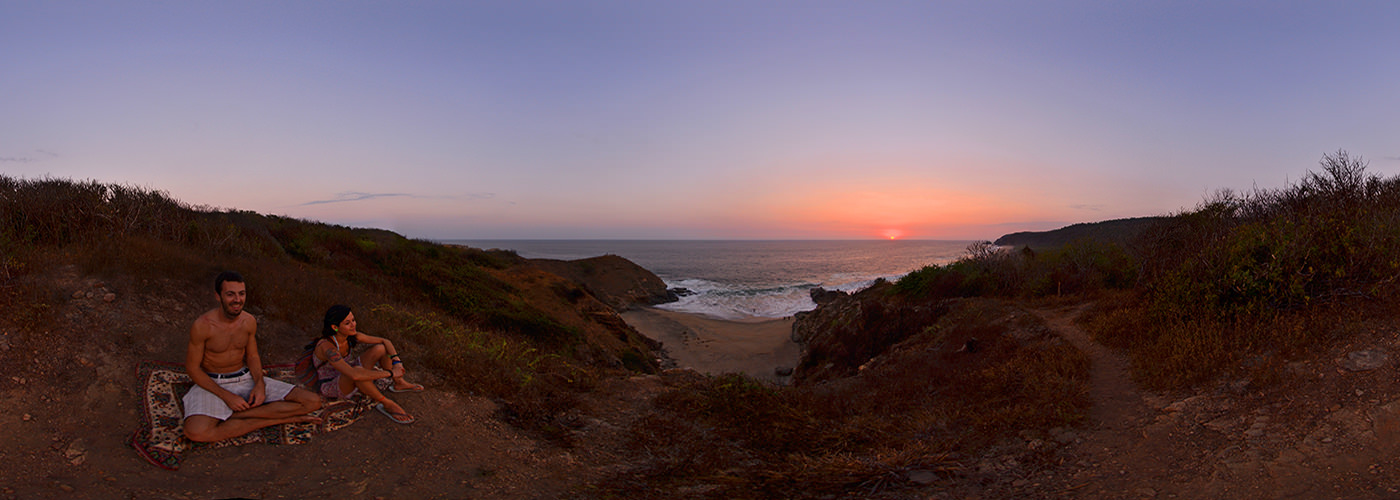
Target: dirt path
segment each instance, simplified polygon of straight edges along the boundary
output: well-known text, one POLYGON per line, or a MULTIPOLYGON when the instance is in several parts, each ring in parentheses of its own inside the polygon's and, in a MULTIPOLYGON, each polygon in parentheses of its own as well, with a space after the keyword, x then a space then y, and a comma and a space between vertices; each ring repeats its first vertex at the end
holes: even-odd
POLYGON ((1082 498, 1121 498, 1125 495, 1143 497, 1156 496, 1157 490, 1145 484, 1167 479, 1182 454, 1171 429, 1158 428, 1151 425, 1157 413, 1131 379, 1128 359, 1093 340, 1073 322, 1086 307, 1081 306, 1071 309, 1034 311, 1050 327, 1091 359, 1090 397, 1092 402, 1088 429, 1071 452, 1081 457, 1075 464, 1079 469, 1064 492, 1082 498))
POLYGON ((1090 422, 1060 450, 1061 464, 1034 477, 1041 483, 1017 490, 1018 496, 1099 499, 1144 498, 1243 498, 1256 499, 1365 498, 1400 498, 1400 479, 1386 473, 1397 469, 1396 451, 1400 451, 1400 398, 1393 367, 1359 373, 1339 368, 1336 361, 1357 347, 1395 348, 1397 338, 1363 337, 1309 360, 1291 361, 1276 371, 1277 382, 1256 387, 1249 379, 1227 379, 1216 386, 1175 394, 1147 392, 1132 383, 1126 358, 1094 341, 1073 322, 1087 307, 1034 310, 1048 326, 1091 358, 1090 422))
POLYGON ((1083 306, 1073 309, 1056 311, 1044 310, 1033 311, 1050 327, 1092 360, 1090 397, 1095 402, 1090 416, 1099 430, 1122 430, 1128 428, 1124 423, 1136 421, 1146 416, 1148 410, 1136 385, 1131 381, 1128 362, 1123 356, 1093 341, 1086 333, 1072 322, 1084 310, 1083 306))

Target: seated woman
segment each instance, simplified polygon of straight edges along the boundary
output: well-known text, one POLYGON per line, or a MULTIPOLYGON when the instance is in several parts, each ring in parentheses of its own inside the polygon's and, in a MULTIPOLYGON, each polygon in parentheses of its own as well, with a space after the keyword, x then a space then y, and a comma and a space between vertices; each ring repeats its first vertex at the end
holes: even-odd
POLYGON ((379 403, 374 407, 396 423, 409 424, 415 421, 403 408, 382 394, 373 382, 378 379, 392 376, 393 384, 388 388, 392 392, 416 392, 424 389, 421 385, 408 382, 404 379, 405 369, 393 344, 387 339, 376 337, 357 331, 355 317, 348 306, 335 305, 328 310, 323 319, 323 329, 321 338, 314 342, 315 348, 314 354, 321 395, 331 398, 346 398, 358 391, 379 403), (366 344, 372 346, 358 357, 350 355, 357 344, 366 344))

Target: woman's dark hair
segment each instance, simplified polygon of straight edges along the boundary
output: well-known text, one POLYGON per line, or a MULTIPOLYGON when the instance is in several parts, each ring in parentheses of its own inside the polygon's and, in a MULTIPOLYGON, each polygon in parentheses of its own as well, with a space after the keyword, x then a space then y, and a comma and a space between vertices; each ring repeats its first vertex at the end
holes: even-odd
MULTIPOLYGON (((321 337, 317 340, 312 342, 308 347, 309 348, 315 345, 315 343, 322 339, 328 339, 336 335, 335 327, 339 325, 351 312, 350 307, 338 304, 330 307, 325 314, 323 321, 323 329, 321 333, 321 337)), ((355 337, 350 337, 346 339, 350 348, 354 348, 357 343, 355 337)))

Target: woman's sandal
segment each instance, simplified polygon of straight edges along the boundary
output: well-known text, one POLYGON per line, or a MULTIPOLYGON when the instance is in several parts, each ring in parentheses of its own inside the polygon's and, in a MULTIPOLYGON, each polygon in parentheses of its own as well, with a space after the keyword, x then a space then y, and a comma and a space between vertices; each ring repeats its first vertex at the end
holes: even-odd
POLYGON ((405 425, 410 424, 416 421, 416 419, 410 415, 403 413, 392 412, 385 407, 383 403, 379 403, 375 405, 375 409, 382 413, 396 423, 405 425))
POLYGON ((397 393, 420 392, 424 390, 424 386, 420 384, 413 384, 413 388, 403 389, 397 388, 395 384, 391 384, 388 389, 390 392, 397 393))

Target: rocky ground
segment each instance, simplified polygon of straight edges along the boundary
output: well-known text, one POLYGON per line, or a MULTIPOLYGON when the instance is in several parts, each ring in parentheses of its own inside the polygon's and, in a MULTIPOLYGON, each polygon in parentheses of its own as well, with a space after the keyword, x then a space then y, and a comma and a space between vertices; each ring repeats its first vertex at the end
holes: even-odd
MULTIPOLYGON (((567 442, 547 442, 501 422, 491 399, 446 391, 435 374, 409 370, 429 390, 397 397, 419 422, 401 427, 376 414, 301 446, 252 445, 190 453, 177 472, 150 466, 123 443, 138 424, 135 364, 142 359, 181 361, 189 321, 213 305, 213 297, 164 282, 107 283, 70 269, 56 279, 63 296, 50 298, 60 323, 36 332, 19 325, 20 318, 0 318, 0 362, 6 367, 0 382, 0 498, 561 498, 590 496, 590 485, 638 466, 642 458, 618 448, 631 421, 648 412, 650 398, 669 389, 662 376, 639 376, 603 380, 565 420, 574 424, 574 437, 567 442)), ((981 456, 963 458, 955 475, 911 474, 876 494, 890 498, 1400 498, 1400 387, 1391 353, 1400 353, 1400 330, 1382 320, 1312 358, 1281 363, 1275 383, 1259 386, 1247 379, 1229 380, 1194 392, 1158 393, 1140 390, 1128 378, 1126 361, 1113 351, 1097 345, 1072 322, 1080 308, 1039 310, 1049 326, 1091 356, 1093 411, 1087 425, 1013 437, 981 456)), ((288 362, 306 335, 290 325, 262 324, 259 337, 268 362, 288 362)), ((673 492, 674 497, 704 497, 698 492, 673 492)))
POLYGON ((1037 311, 1049 325, 1093 359, 1091 395, 1094 404, 1089 424, 1079 429, 1057 429, 1045 435, 1025 435, 967 463, 966 473, 944 491, 915 494, 918 498, 1078 498, 1101 499, 1140 498, 1268 498, 1400 498, 1400 479, 1396 475, 1400 445, 1400 387, 1391 355, 1400 345, 1400 331, 1382 320, 1343 343, 1314 357, 1284 364, 1275 382, 1260 388, 1247 379, 1231 380, 1195 392, 1161 393, 1142 391, 1129 380, 1126 361, 1115 352, 1094 343, 1072 320, 1081 308, 1037 311))
MULTIPOLYGON (((0 498, 387 498, 556 498, 582 495, 586 485, 604 471, 605 455, 546 442, 502 422, 491 399, 443 390, 437 375, 409 367, 409 377, 429 387, 422 393, 394 395, 419 421, 411 425, 396 425, 377 413, 366 414, 351 427, 319 436, 308 445, 249 445, 187 453, 178 471, 167 471, 147 463, 125 442, 140 423, 138 385, 134 370, 140 359, 182 362, 189 323, 199 314, 214 305, 213 296, 166 283, 107 283, 69 269, 56 278, 64 296, 53 298, 59 323, 39 333, 22 328, 11 317, 0 322, 0 358, 7 366, 0 384, 0 429, 0 498)), ((265 364, 288 363, 308 335, 288 325, 260 322, 259 336, 265 364)), ((604 383, 592 397, 614 405, 644 393, 645 379, 636 383, 623 379, 604 383)))

